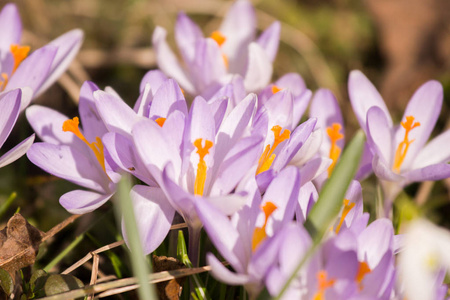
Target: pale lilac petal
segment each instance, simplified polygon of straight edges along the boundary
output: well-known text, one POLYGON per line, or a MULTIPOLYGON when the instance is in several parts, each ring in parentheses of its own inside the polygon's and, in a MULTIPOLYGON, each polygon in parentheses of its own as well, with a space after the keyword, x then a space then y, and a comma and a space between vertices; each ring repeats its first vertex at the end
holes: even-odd
MULTIPOLYGON (((84 134, 87 140, 91 142, 96 140, 96 137, 101 137, 108 131, 97 109, 96 104, 96 100, 94 96, 95 91, 100 89, 92 82, 87 81, 83 83, 80 92, 79 103, 79 107, 80 121, 82 125, 84 130, 84 134)), ((113 94, 109 93, 113 98, 113 94)))
POLYGON ((448 130, 443 133, 439 135, 432 140, 423 148, 420 151, 414 160, 412 165, 412 169, 422 168, 429 165, 440 163, 449 162, 450 160, 450 130, 448 130))
MULTIPOLYGON (((420 126, 415 128, 409 132, 408 140, 414 140, 410 145, 406 156, 401 167, 409 169, 416 156, 426 143, 437 121, 442 106, 443 98, 443 87, 438 81, 429 81, 420 87, 419 87, 412 97, 404 113, 402 120, 402 122, 406 121, 406 116, 413 116, 415 122, 420 122, 420 126)), ((395 141, 397 146, 403 139, 404 141, 405 129, 400 125, 395 135, 395 141)))
POLYGON ((404 178, 402 176, 392 171, 392 169, 390 165, 388 165, 384 159, 379 157, 377 154, 375 154, 372 162, 372 166, 373 170, 377 177, 389 181, 400 181, 404 178))
MULTIPOLYGON (((206 139, 213 142, 215 141, 215 124, 214 117, 209 106, 205 100, 200 97, 196 97, 192 103, 189 117, 190 121, 190 139, 191 143, 192 143, 199 138, 206 139)), ((211 148, 210 153, 212 153, 211 150, 215 151, 211 148)))
POLYGON ((230 100, 227 96, 222 98, 218 98, 213 101, 207 102, 210 106, 211 111, 214 116, 215 124, 215 131, 217 132, 219 129, 226 114, 230 104, 230 100))
MULTIPOLYGON (((196 40, 195 49, 195 55, 194 59, 187 67, 193 82, 197 90, 202 92, 210 88, 213 90, 220 88, 220 84, 227 73, 225 62, 222 56, 221 50, 216 42, 209 38, 196 40)), ((177 80, 180 84, 182 83, 178 80, 177 80)))
MULTIPOLYGON (((144 254, 148 254, 154 251, 164 240, 170 230, 175 212, 174 208, 170 204, 167 200, 162 190, 159 188, 140 185, 135 185, 132 189, 130 193, 139 234, 140 239, 142 243, 144 254)), ((122 225, 122 231, 126 242, 128 241, 123 224, 122 225)))
POLYGON ((385 114, 387 118, 388 124, 391 128, 393 123, 388 110, 381 96, 375 87, 367 78, 361 71, 355 70, 350 73, 348 84, 348 90, 351 103, 355 114, 362 129, 367 133, 366 126, 366 118, 368 110, 373 106, 379 107, 385 114))
POLYGON ((203 197, 222 213, 228 216, 232 215, 241 209, 248 201, 248 194, 245 192, 241 192, 237 193, 227 194, 217 196, 207 197, 203 197))
POLYGON ((389 219, 377 219, 368 226, 358 237, 358 259, 361 261, 366 261, 371 269, 375 268, 378 264, 382 258, 384 254, 388 251, 392 251, 393 247, 393 239, 394 233, 392 223, 389 219))
POLYGON ((1 168, 15 161, 21 157, 26 153, 33 143, 34 141, 35 136, 34 134, 24 140, 17 145, 6 153, 0 157, 0 168, 1 168))
POLYGON ((279 21, 275 21, 261 34, 257 41, 257 42, 265 51, 267 55, 272 63, 275 59, 278 49, 280 38, 281 25, 279 21))
POLYGON ((167 136, 167 142, 169 146, 174 149, 182 149, 183 138, 185 133, 186 122, 186 118, 185 114, 179 111, 174 111, 169 115, 164 124, 162 128, 162 132, 163 136, 167 136))
POLYGON ((321 129, 316 129, 318 130, 314 130, 304 144, 291 160, 289 164, 298 166, 299 167, 305 164, 317 154, 320 148, 322 142, 323 136, 321 129))
POLYGON ((168 115, 175 110, 178 110, 187 115, 187 105, 183 94, 181 90, 176 81, 172 79, 169 79, 162 83, 153 98, 149 113, 149 117, 153 119, 160 118, 167 118, 168 115))
POLYGON ((384 112, 378 107, 373 107, 368 110, 367 116, 367 130, 368 142, 373 152, 377 154, 381 158, 390 166, 393 165, 394 156, 392 143, 393 137, 392 130, 388 123, 388 120, 384 112))
POLYGON ((319 157, 309 161, 300 169, 301 185, 305 184, 306 182, 311 181, 315 179, 322 174, 327 171, 328 167, 331 165, 332 161, 331 159, 324 157, 319 157))
POLYGON ((80 190, 75 190, 65 194, 60 197, 59 201, 62 206, 69 212, 73 214, 83 214, 91 212, 101 206, 109 200, 113 194, 100 194, 95 192, 80 190))
POLYGON ((56 39, 50 42, 49 44, 58 48, 57 52, 53 60, 50 71, 48 76, 40 87, 35 93, 35 97, 36 97, 43 92, 59 78, 66 70, 72 62, 81 47, 84 35, 82 30, 78 29, 74 29, 62 35, 56 39))
MULTIPOLYGON (((179 150, 169 146, 170 136, 163 135, 162 128, 155 122, 151 120, 145 119, 134 125, 132 132, 134 143, 141 159, 147 167, 156 167, 160 173, 168 162, 172 162, 175 169, 176 177, 181 173, 181 158, 179 152, 179 150)), ((153 177, 157 175, 152 173, 153 177)))
POLYGON ((243 244, 240 239, 240 235, 232 225, 228 217, 210 203, 199 197, 195 207, 198 215, 203 224, 205 230, 213 243, 222 256, 223 256, 238 273, 243 273, 244 271, 245 251, 243 247, 243 244))
POLYGON ((133 127, 141 118, 135 113, 133 109, 129 107, 126 103, 119 99, 109 94, 99 90, 99 91, 94 92, 94 95, 97 100, 96 105, 98 112, 107 128, 111 132, 116 132, 124 135, 125 136, 131 137, 131 132, 133 127))
POLYGON ((208 253, 206 258, 207 260, 207 264, 211 266, 211 273, 218 281, 226 283, 232 285, 245 285, 249 280, 249 276, 245 274, 241 274, 232 272, 223 265, 212 253, 208 253))
MULTIPOLYGON (((292 119, 293 99, 292 94, 287 90, 282 90, 273 95, 266 103, 263 108, 266 108, 267 110, 269 120, 268 124, 269 128, 267 129, 271 130, 273 126, 277 125, 282 127, 284 129, 292 130, 292 119)), ((273 139, 273 134, 270 130, 267 138, 273 139)), ((268 141, 266 138, 266 142, 268 141)))
POLYGON ((309 181, 302 185, 299 192, 298 200, 298 204, 299 204, 296 208, 296 219, 298 223, 303 224, 311 209, 313 205, 317 202, 318 198, 318 193, 316 188, 313 183, 309 181))
POLYGON ((312 95, 312 93, 310 90, 306 90, 299 96, 295 96, 295 94, 294 93, 293 106, 293 112, 292 127, 294 127, 298 125, 301 119, 307 108, 312 95))
POLYGON ((5 141, 9 135, 17 120, 20 111, 21 101, 21 95, 22 93, 20 89, 14 90, 1 95, 0 102, 0 148, 2 147, 5 141))
POLYGON ((0 13, 0 28, 2 28, 2 32, 0 36, 0 47, 1 51, 9 51, 11 44, 19 44, 21 39, 22 31, 22 24, 19 12, 16 5, 12 3, 7 3, 3 8, 0 13))
MULTIPOLYGON (((257 164, 261 152, 262 142, 262 138, 255 136, 242 139, 231 150, 226 156, 221 164, 217 168, 217 173, 211 191, 211 195, 225 195, 231 192, 236 187, 240 180, 245 176, 247 171, 255 165, 257 164)), ((215 164, 221 163, 215 160, 215 164)))
POLYGON ((216 141, 215 161, 221 163, 227 153, 242 136, 246 129, 249 125, 249 123, 255 112, 257 99, 255 94, 250 94, 239 103, 223 121, 217 134, 216 141))
POLYGON ((152 93, 151 92, 151 87, 149 83, 146 83, 143 90, 140 94, 133 108, 133 109, 137 115, 147 117, 147 119, 149 115, 149 111, 153 97, 152 93))
POLYGON ((297 127, 292 133, 289 139, 282 149, 277 155, 273 163, 272 167, 275 171, 279 171, 286 166, 297 153, 305 143, 311 134, 315 127, 317 119, 311 118, 297 127))
POLYGON ((152 40, 156 55, 159 68, 166 74, 175 79, 183 88, 187 92, 191 94, 195 93, 195 89, 193 85, 186 75, 184 71, 180 65, 175 55, 170 48, 166 41, 166 37, 167 33, 166 30, 160 27, 156 27, 153 33, 152 40))
POLYGON ((98 162, 85 156, 85 155, 73 148, 65 145, 56 145, 45 143, 34 143, 27 152, 28 159, 34 164, 38 166, 47 172, 58 177, 65 179, 81 186, 92 189, 103 194, 108 190, 109 179, 102 169, 98 162))
POLYGON ((413 182, 431 181, 435 181, 443 179, 450 177, 450 164, 446 163, 437 164, 431 165, 421 168, 406 172, 402 174, 406 179, 408 183, 413 182))
POLYGON ((302 77, 297 73, 287 73, 278 79, 275 83, 276 86, 282 89, 288 89, 294 96, 295 97, 299 96, 306 91, 306 85, 302 77))
POLYGON ((8 82, 7 89, 10 90, 23 87, 28 87, 32 89, 35 94, 39 89, 44 81, 47 77, 50 71, 50 68, 56 54, 57 50, 56 46, 47 45, 35 51, 22 62, 8 82))
POLYGON ((355 176, 355 180, 357 180, 361 181, 371 174, 372 172, 372 164, 373 156, 372 152, 368 143, 366 142, 364 146, 364 147, 358 170, 355 176))
POLYGON ((27 87, 22 87, 20 88, 22 92, 21 103, 20 112, 23 112, 29 105, 33 99, 33 91, 31 88, 27 87))
POLYGON ((140 93, 144 92, 144 91, 146 84, 150 84, 152 94, 155 94, 158 89, 159 89, 160 85, 168 79, 166 75, 162 72, 161 71, 156 69, 157 70, 151 70, 146 73, 142 79, 140 85, 140 90, 139 88, 140 93))
POLYGON ((177 20, 175 26, 175 39, 177 44, 180 51, 183 56, 184 60, 189 61, 193 61, 195 54, 195 44, 198 39, 203 38, 203 34, 199 27, 184 13, 180 12, 178 15, 177 20))
POLYGON ((247 91, 258 91, 264 88, 270 81, 272 75, 273 67, 271 62, 265 51, 259 45, 255 43, 251 43, 248 48, 248 63, 246 72, 244 76, 244 85, 247 91))

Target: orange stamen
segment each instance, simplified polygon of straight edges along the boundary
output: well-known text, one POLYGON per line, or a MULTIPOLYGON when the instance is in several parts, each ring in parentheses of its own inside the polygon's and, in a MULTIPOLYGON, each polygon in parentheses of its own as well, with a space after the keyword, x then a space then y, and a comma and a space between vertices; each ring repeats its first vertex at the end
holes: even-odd
POLYGON ((340 230, 345 218, 350 211, 355 205, 355 203, 350 203, 350 201, 348 199, 344 199, 343 204, 344 204, 344 208, 343 208, 339 223, 336 228, 335 232, 338 234, 340 230))
POLYGON ((74 117, 73 119, 66 120, 63 124, 62 129, 65 133, 66 132, 68 131, 73 133, 74 134, 88 146, 90 147, 97 159, 102 168, 105 172, 106 174, 105 164, 104 151, 104 147, 100 138, 96 136, 96 142, 91 142, 93 143, 88 142, 84 136, 81 132, 78 127, 79 123, 79 119, 78 117, 74 117))
POLYGON ((222 46, 225 41, 226 41, 226 37, 219 31, 213 31, 210 37, 211 38, 220 46, 222 46))
POLYGON ((193 145, 197 148, 197 152, 195 152, 199 154, 200 159, 197 168, 197 172, 194 185, 194 194, 200 196, 202 196, 204 191, 204 187, 206 180, 207 170, 207 166, 205 161, 204 158, 208 153, 209 155, 209 149, 213 146, 213 142, 208 140, 205 140, 205 145, 203 148, 202 143, 202 139, 200 138, 194 141, 193 145))
POLYGON ((358 272, 355 279, 359 284, 364 279, 365 275, 371 272, 372 271, 366 262, 361 262, 360 261, 359 266, 358 272))
POLYGON ((253 235, 252 242, 252 249, 254 252, 261 242, 267 238, 266 229, 266 227, 268 219, 273 212, 277 209, 277 206, 273 203, 269 201, 263 206, 261 206, 261 210, 264 212, 265 216, 265 220, 263 226, 260 228, 255 228, 253 235))
POLYGON ((403 162, 405 158, 410 145, 415 140, 409 140, 408 137, 410 131, 415 128, 421 126, 420 122, 414 122, 415 118, 412 116, 407 116, 405 122, 401 122, 401 126, 405 129, 404 141, 400 142, 396 150, 395 156, 394 163, 392 168, 394 172, 400 173, 400 169, 403 162))
POLYGON ((282 89, 275 85, 274 86, 273 84, 271 88, 272 94, 276 94, 278 92, 282 90, 282 89))
POLYGON ((317 273, 318 286, 318 290, 315 295, 314 294, 313 300, 324 300, 325 290, 331 287, 335 284, 335 280, 333 279, 328 280, 327 278, 328 276, 327 272, 324 270, 322 270, 317 273))
POLYGON ((268 170, 271 166, 276 156, 277 155, 273 154, 274 151, 280 143, 290 138, 290 130, 286 129, 281 133, 282 129, 282 127, 278 125, 274 125, 271 130, 273 131, 274 135, 274 141, 272 147, 270 145, 266 145, 265 149, 259 160, 256 175, 268 170))
POLYGON ((30 47, 28 46, 22 46, 14 44, 10 45, 10 51, 13 56, 14 60, 14 65, 12 73, 13 72, 14 73, 22 61, 27 57, 30 50, 30 47))
POLYGON ((158 118, 154 121, 161 127, 163 127, 164 124, 166 120, 166 118, 160 118, 162 117, 158 118))
POLYGON ((332 175, 331 174, 335 166, 340 155, 342 149, 338 146, 337 145, 337 141, 338 141, 344 138, 344 136, 340 131, 342 127, 341 124, 337 123, 333 123, 331 127, 327 127, 326 131, 328 135, 331 142, 331 145, 329 155, 330 159, 332 159, 333 163, 329 166, 328 171, 328 177, 332 175))
POLYGON ((225 54, 222 54, 222 58, 225 66, 228 70, 229 65, 228 58, 225 54))
POLYGON ((4 91, 6 87, 7 83, 8 85, 9 78, 7 73, 1 73, 0 76, 1 76, 3 80, 0 80, 0 91, 4 91))

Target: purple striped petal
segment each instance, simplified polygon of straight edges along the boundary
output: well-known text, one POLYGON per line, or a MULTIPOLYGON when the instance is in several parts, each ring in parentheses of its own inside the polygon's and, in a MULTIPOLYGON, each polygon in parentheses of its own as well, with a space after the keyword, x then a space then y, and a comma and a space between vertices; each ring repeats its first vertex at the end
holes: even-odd
POLYGON ((17 145, 6 153, 0 157, 0 168, 5 166, 15 161, 21 157, 26 153, 33 143, 34 141, 35 136, 34 134, 24 140, 17 145))
POLYGON ((372 150, 376 154, 385 161, 388 166, 393 165, 394 156, 392 143, 393 137, 392 128, 388 125, 388 120, 384 112, 378 107, 373 107, 368 110, 367 116, 367 129, 368 143, 372 150))
POLYGON ((96 137, 101 137, 108 131, 97 109, 96 104, 96 100, 94 96, 95 91, 100 90, 93 82, 86 81, 82 86, 80 92, 79 103, 79 107, 80 121, 83 126, 84 130, 84 135, 88 141, 95 141, 96 137))
POLYGON ((413 162, 412 169, 422 168, 429 165, 446 162, 450 161, 450 147, 447 146, 450 145, 450 130, 448 130, 443 133, 439 135, 432 140, 423 148, 420 151, 413 162))
POLYGON ((438 163, 440 164, 435 164, 403 173, 402 175, 406 178, 408 183, 413 182, 431 181, 435 181, 443 179, 450 177, 450 164, 446 163, 438 163))
POLYGON ((83 214, 91 212, 101 206, 109 200, 113 194, 100 194, 95 192, 89 191, 79 190, 75 190, 65 194, 60 197, 59 201, 62 206, 69 212, 73 214, 83 214))
POLYGON ((21 101, 21 95, 22 93, 20 89, 17 89, 12 91, 2 94, 0 100, 0 148, 2 147, 5 141, 9 135, 17 120, 20 111, 21 101))
POLYGON ((180 110, 183 114, 187 115, 187 105, 183 94, 181 90, 176 81, 172 79, 169 79, 162 83, 153 98, 149 114, 149 118, 155 119, 158 118, 167 118, 168 115, 175 110, 180 110))

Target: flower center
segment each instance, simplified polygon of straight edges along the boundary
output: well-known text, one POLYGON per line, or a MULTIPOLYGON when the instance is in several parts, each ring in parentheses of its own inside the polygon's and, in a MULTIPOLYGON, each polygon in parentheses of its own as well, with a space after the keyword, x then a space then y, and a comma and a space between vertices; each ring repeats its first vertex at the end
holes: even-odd
POLYGON ((266 145, 265 149, 259 160, 256 175, 268 170, 271 166, 276 156, 277 155, 273 154, 274 151, 280 143, 290 138, 290 130, 286 129, 281 133, 283 127, 276 125, 271 128, 274 134, 274 141, 272 147, 270 145, 266 145))
MULTIPOLYGON (((226 40, 226 37, 219 31, 215 31, 211 33, 210 38, 211 38, 217 43, 220 48, 226 40)), ((228 61, 228 57, 224 54, 222 52, 222 58, 226 67, 227 69, 229 64, 228 61)))
POLYGON ((322 270, 318 272, 316 276, 318 281, 318 290, 315 295, 314 294, 313 300, 324 300, 326 290, 334 285, 335 281, 334 279, 327 279, 328 275, 326 271, 322 270))
POLYGON ((401 122, 401 126, 405 129, 404 141, 400 142, 396 150, 395 156, 394 163, 392 168, 394 172, 400 173, 400 169, 403 162, 406 156, 408 149, 410 145, 415 140, 409 140, 408 137, 410 131, 415 128, 420 126, 420 122, 414 122, 415 118, 412 116, 406 116, 406 120, 405 122, 401 122))
POLYGON ((163 126, 166 120, 166 118, 159 117, 161 118, 157 118, 155 121, 160 127, 164 127, 163 126))
POLYGON ((106 174, 105 164, 104 151, 104 147, 100 138, 96 136, 96 142, 91 142, 93 143, 88 142, 87 140, 81 132, 78 127, 79 123, 79 118, 77 117, 73 117, 75 118, 67 120, 63 123, 62 130, 65 132, 69 131, 76 135, 79 139, 83 141, 93 152, 103 170, 106 174))
POLYGON ((271 89, 272 93, 272 94, 276 94, 278 92, 282 90, 282 88, 281 88, 276 85, 272 85, 271 89))
POLYGON ((261 242, 265 240, 267 237, 266 231, 266 227, 268 219, 273 212, 277 209, 276 205, 269 201, 263 206, 261 206, 261 210, 264 212, 265 216, 265 220, 263 226, 260 228, 255 228, 253 235, 252 242, 252 251, 255 251, 261 242))
POLYGON ((343 203, 344 205, 340 219, 339 223, 336 228, 335 230, 336 234, 338 234, 340 230, 345 218, 350 211, 355 205, 355 203, 349 203, 351 202, 347 199, 344 199, 343 203))
POLYGON ((205 146, 203 147, 201 138, 199 138, 194 141, 193 145, 197 148, 197 152, 195 152, 199 154, 200 159, 197 168, 197 172, 194 185, 194 194, 198 196, 202 196, 203 195, 207 172, 207 166, 205 161, 204 158, 208 153, 209 155, 209 149, 213 146, 213 142, 205 139, 205 146))
POLYGON ((327 127, 326 131, 329 138, 331 142, 331 145, 329 155, 330 159, 334 162, 329 166, 328 171, 328 177, 330 177, 340 155, 342 149, 338 146, 337 145, 337 141, 338 141, 344 138, 344 136, 340 131, 342 127, 341 124, 337 123, 333 123, 331 127, 327 127))
POLYGON ((28 46, 21 46, 16 44, 12 44, 11 46, 10 44, 10 51, 13 56, 14 60, 14 65, 12 73, 14 73, 22 61, 27 57, 30 50, 30 47, 28 46))

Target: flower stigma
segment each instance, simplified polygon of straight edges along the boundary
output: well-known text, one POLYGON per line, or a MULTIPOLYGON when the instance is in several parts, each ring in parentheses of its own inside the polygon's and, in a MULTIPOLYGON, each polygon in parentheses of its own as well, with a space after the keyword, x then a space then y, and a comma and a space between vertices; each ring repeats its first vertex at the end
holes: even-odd
POLYGON ((277 155, 273 154, 274 151, 280 143, 290 138, 290 130, 286 129, 281 133, 283 127, 276 125, 271 128, 274 134, 274 141, 272 147, 270 145, 266 145, 265 149, 259 160, 256 175, 268 170, 271 166, 276 156, 277 155))
POLYGON ((276 85, 272 85, 271 89, 272 93, 272 94, 276 94, 278 92, 282 90, 282 88, 281 88, 276 85))
POLYGON ((92 150, 103 170, 106 174, 105 164, 104 151, 104 147, 100 138, 96 136, 96 142, 91 142, 93 143, 88 142, 86 138, 84 136, 79 129, 79 118, 77 117, 73 117, 75 118, 67 120, 63 123, 62 130, 65 132, 71 132, 74 134, 88 146, 92 150))
POLYGON ((10 51, 13 56, 14 60, 14 65, 12 73, 14 73, 22 61, 27 57, 30 50, 30 47, 28 46, 21 46, 16 44, 12 44, 11 46, 10 44, 10 51))
POLYGON ((326 271, 324 270, 320 270, 316 275, 316 276, 318 283, 318 290, 315 295, 314 294, 313 300, 324 300, 325 298, 325 292, 328 288, 332 287, 335 283, 335 279, 327 279, 328 275, 326 271))
POLYGON ((343 204, 344 205, 340 219, 339 223, 336 228, 335 230, 336 234, 338 234, 340 230, 345 218, 347 215, 355 205, 355 203, 349 203, 351 202, 347 199, 344 199, 343 204))
POLYGON ((338 141, 344 138, 344 136, 340 131, 342 128, 341 124, 337 123, 333 123, 331 127, 327 127, 326 131, 329 138, 331 142, 331 145, 329 155, 330 159, 334 162, 329 166, 328 171, 328 177, 330 177, 341 153, 342 149, 338 146, 337 145, 337 141, 338 141))
POLYGON ((207 172, 207 166, 205 161, 204 158, 208 153, 209 155, 209 149, 213 146, 213 142, 205 139, 205 145, 203 148, 202 143, 202 138, 199 138, 194 141, 193 145, 197 148, 197 152, 195 152, 199 154, 199 162, 197 168, 197 172, 194 185, 194 194, 198 196, 202 196, 203 195, 207 172))
POLYGON ((277 208, 277 206, 273 203, 269 201, 267 202, 266 202, 264 206, 261 206, 261 210, 264 212, 265 216, 265 220, 263 226, 259 228, 255 228, 253 235, 252 242, 252 251, 255 251, 262 241, 264 241, 267 237, 266 231, 266 227, 268 219, 277 208))
POLYGON ((166 120, 166 118, 159 117, 161 118, 157 118, 155 121, 160 127, 164 127, 163 126, 166 120))
POLYGON ((406 120, 405 122, 401 122, 401 126, 405 129, 404 141, 400 142, 396 150, 394 162, 392 169, 397 173, 400 173, 400 169, 403 162, 405 158, 410 145, 415 140, 409 140, 408 137, 410 131, 415 128, 421 126, 420 122, 414 122, 415 118, 412 116, 406 116, 406 120))

